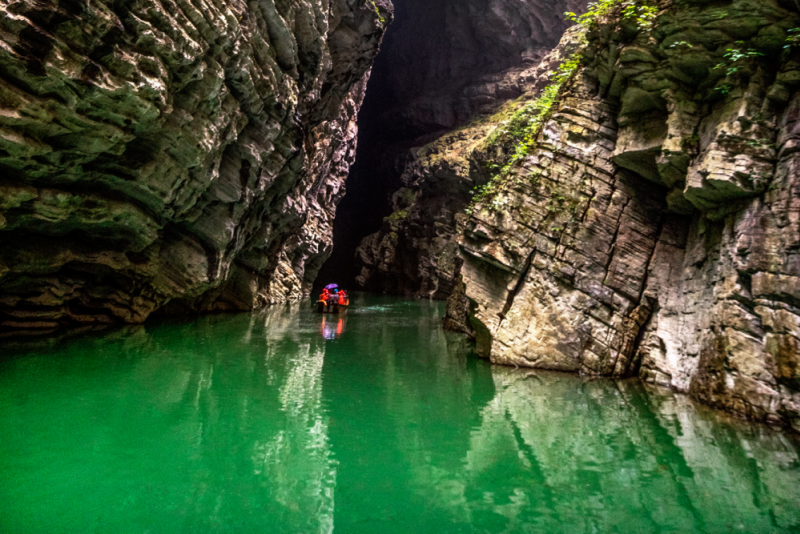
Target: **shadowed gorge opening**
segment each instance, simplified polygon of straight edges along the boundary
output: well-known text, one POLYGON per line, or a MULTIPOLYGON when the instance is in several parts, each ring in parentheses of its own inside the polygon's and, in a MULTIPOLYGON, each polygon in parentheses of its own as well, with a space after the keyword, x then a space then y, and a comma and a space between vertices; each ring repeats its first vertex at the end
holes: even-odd
POLYGON ((565 0, 520 4, 513 2, 473 0, 447 0, 432 2, 421 0, 395 0, 395 19, 388 29, 372 71, 364 102, 358 117, 359 133, 356 159, 346 183, 346 195, 338 208, 334 225, 334 251, 317 276, 317 286, 335 280, 352 288, 360 268, 354 259, 357 247, 365 237, 378 231, 384 219, 393 212, 392 195, 403 186, 402 174, 412 148, 421 146, 469 122, 478 115, 493 113, 506 102, 522 95, 520 86, 498 83, 497 74, 507 69, 537 62, 557 44, 563 32, 570 24, 563 15, 564 11, 581 10, 586 0, 565 0))
POLYGON ((733 0, 722 2, 605 0, 588 4, 567 1, 548 3, 494 0, 486 2, 403 3, 374 75, 375 95, 365 119, 360 154, 336 233, 340 246, 321 275, 370 292, 449 301, 445 327, 476 338, 480 353, 493 363, 615 377, 637 376, 649 383, 672 387, 706 403, 754 419, 799 429, 800 296, 797 219, 800 128, 800 6, 794 0, 733 0), (574 25, 565 33, 564 11, 574 25))

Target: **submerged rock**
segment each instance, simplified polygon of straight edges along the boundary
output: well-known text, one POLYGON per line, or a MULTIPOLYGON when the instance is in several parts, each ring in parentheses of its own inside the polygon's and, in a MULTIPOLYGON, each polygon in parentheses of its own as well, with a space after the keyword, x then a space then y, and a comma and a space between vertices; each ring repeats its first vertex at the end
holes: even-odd
POLYGON ((393 8, 387 0, 346 1, 170 2, 144 0, 130 3, 89 2, 17 2, 2 7, 0 68, 0 329, 53 329, 66 325, 142 321, 159 308, 177 311, 244 310, 306 296, 319 268, 332 250, 331 224, 354 153, 357 116, 369 71, 393 8))

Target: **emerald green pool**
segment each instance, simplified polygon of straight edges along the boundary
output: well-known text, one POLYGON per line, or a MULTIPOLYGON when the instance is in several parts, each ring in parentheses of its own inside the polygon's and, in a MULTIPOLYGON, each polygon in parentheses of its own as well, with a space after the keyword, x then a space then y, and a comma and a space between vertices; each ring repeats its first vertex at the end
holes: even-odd
POLYGON ((800 445, 789 435, 728 419, 669 392, 650 389, 635 381, 591 380, 574 376, 494 367, 475 358, 461 338, 440 331, 441 303, 358 296, 346 317, 317 315, 308 305, 276 308, 262 314, 217 316, 166 322, 60 343, 57 348, 23 352, 4 348, 0 364, 0 533, 421 533, 800 532, 800 445))

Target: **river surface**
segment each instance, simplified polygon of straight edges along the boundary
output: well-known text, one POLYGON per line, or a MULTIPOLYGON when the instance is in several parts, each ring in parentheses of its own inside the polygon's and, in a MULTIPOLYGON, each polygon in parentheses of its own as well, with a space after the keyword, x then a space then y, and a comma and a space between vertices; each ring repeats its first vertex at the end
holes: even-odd
POLYGON ((636 381, 592 380, 569 375, 494 367, 474 357, 465 341, 440 331, 441 303, 359 295, 346 316, 318 315, 307 305, 276 308, 262 313, 161 321, 99 337, 83 337, 34 351, 4 350, 0 363, 0 533, 39 533, 423 533, 800 532, 800 445, 786 434, 732 420, 671 393, 648 388, 636 381))

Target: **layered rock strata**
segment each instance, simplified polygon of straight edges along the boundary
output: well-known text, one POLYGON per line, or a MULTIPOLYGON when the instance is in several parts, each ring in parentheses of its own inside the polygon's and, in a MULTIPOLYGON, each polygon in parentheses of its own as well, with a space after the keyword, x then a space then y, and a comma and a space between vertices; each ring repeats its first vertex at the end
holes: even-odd
MULTIPOLYGON (((725 3, 662 1, 655 29, 648 31, 619 13, 590 31, 581 69, 567 85, 529 155, 518 162, 495 193, 478 204, 464 224, 461 246, 464 298, 453 297, 452 311, 472 308, 472 320, 452 315, 449 322, 476 335, 480 352, 496 363, 611 376, 633 376, 690 393, 697 400, 759 420, 788 425, 800 432, 800 216, 800 150, 800 49, 791 42, 792 30, 800 26, 800 14, 794 2, 737 0, 725 3)), ((514 147, 498 143, 469 153, 470 169, 486 168, 487 163, 507 161, 514 147)), ((476 181, 480 176, 471 170, 460 179, 476 181)))
POLYGON ((331 224, 354 153, 356 119, 368 74, 392 11, 388 0, 180 1, 143 0, 131 3, 75 2, 5 3, 0 10, 0 329, 53 329, 67 325, 141 322, 157 309, 202 311, 251 308, 304 296, 332 247, 331 224))
POLYGON ((524 64, 478 79, 464 90, 464 94, 489 95, 484 102, 483 114, 479 114, 467 124, 422 146, 411 149, 405 158, 405 165, 400 180, 401 188, 392 195, 393 213, 385 219, 380 231, 365 238, 357 250, 356 259, 361 268, 357 281, 360 286, 371 291, 425 298, 446 299, 451 293, 459 255, 458 237, 467 218, 464 211, 471 200, 475 188, 489 181, 490 173, 482 162, 488 158, 476 155, 485 150, 485 140, 498 124, 523 102, 535 99, 550 80, 550 73, 559 66, 568 54, 577 50, 577 33, 573 30, 566 34, 558 46, 538 62, 524 64))
MULTIPOLYGON (((369 291, 428 298, 445 299, 451 292, 451 281, 458 255, 457 237, 465 220, 464 209, 471 201, 474 188, 487 182, 490 174, 482 163, 489 156, 477 157, 476 153, 484 151, 485 140, 501 121, 522 104, 535 98, 550 81, 550 75, 577 46, 577 31, 571 30, 563 36, 559 45, 536 61, 527 61, 506 70, 476 78, 461 90, 465 105, 463 119, 471 119, 456 130, 435 137, 431 142, 411 149, 403 158, 403 171, 399 179, 401 187, 392 196, 392 214, 386 218, 380 231, 364 238, 356 253, 356 260, 362 270, 356 280, 360 286, 369 291), (468 106, 469 95, 475 98, 468 106)), ((425 141, 430 137, 424 136, 418 140, 425 141)))

